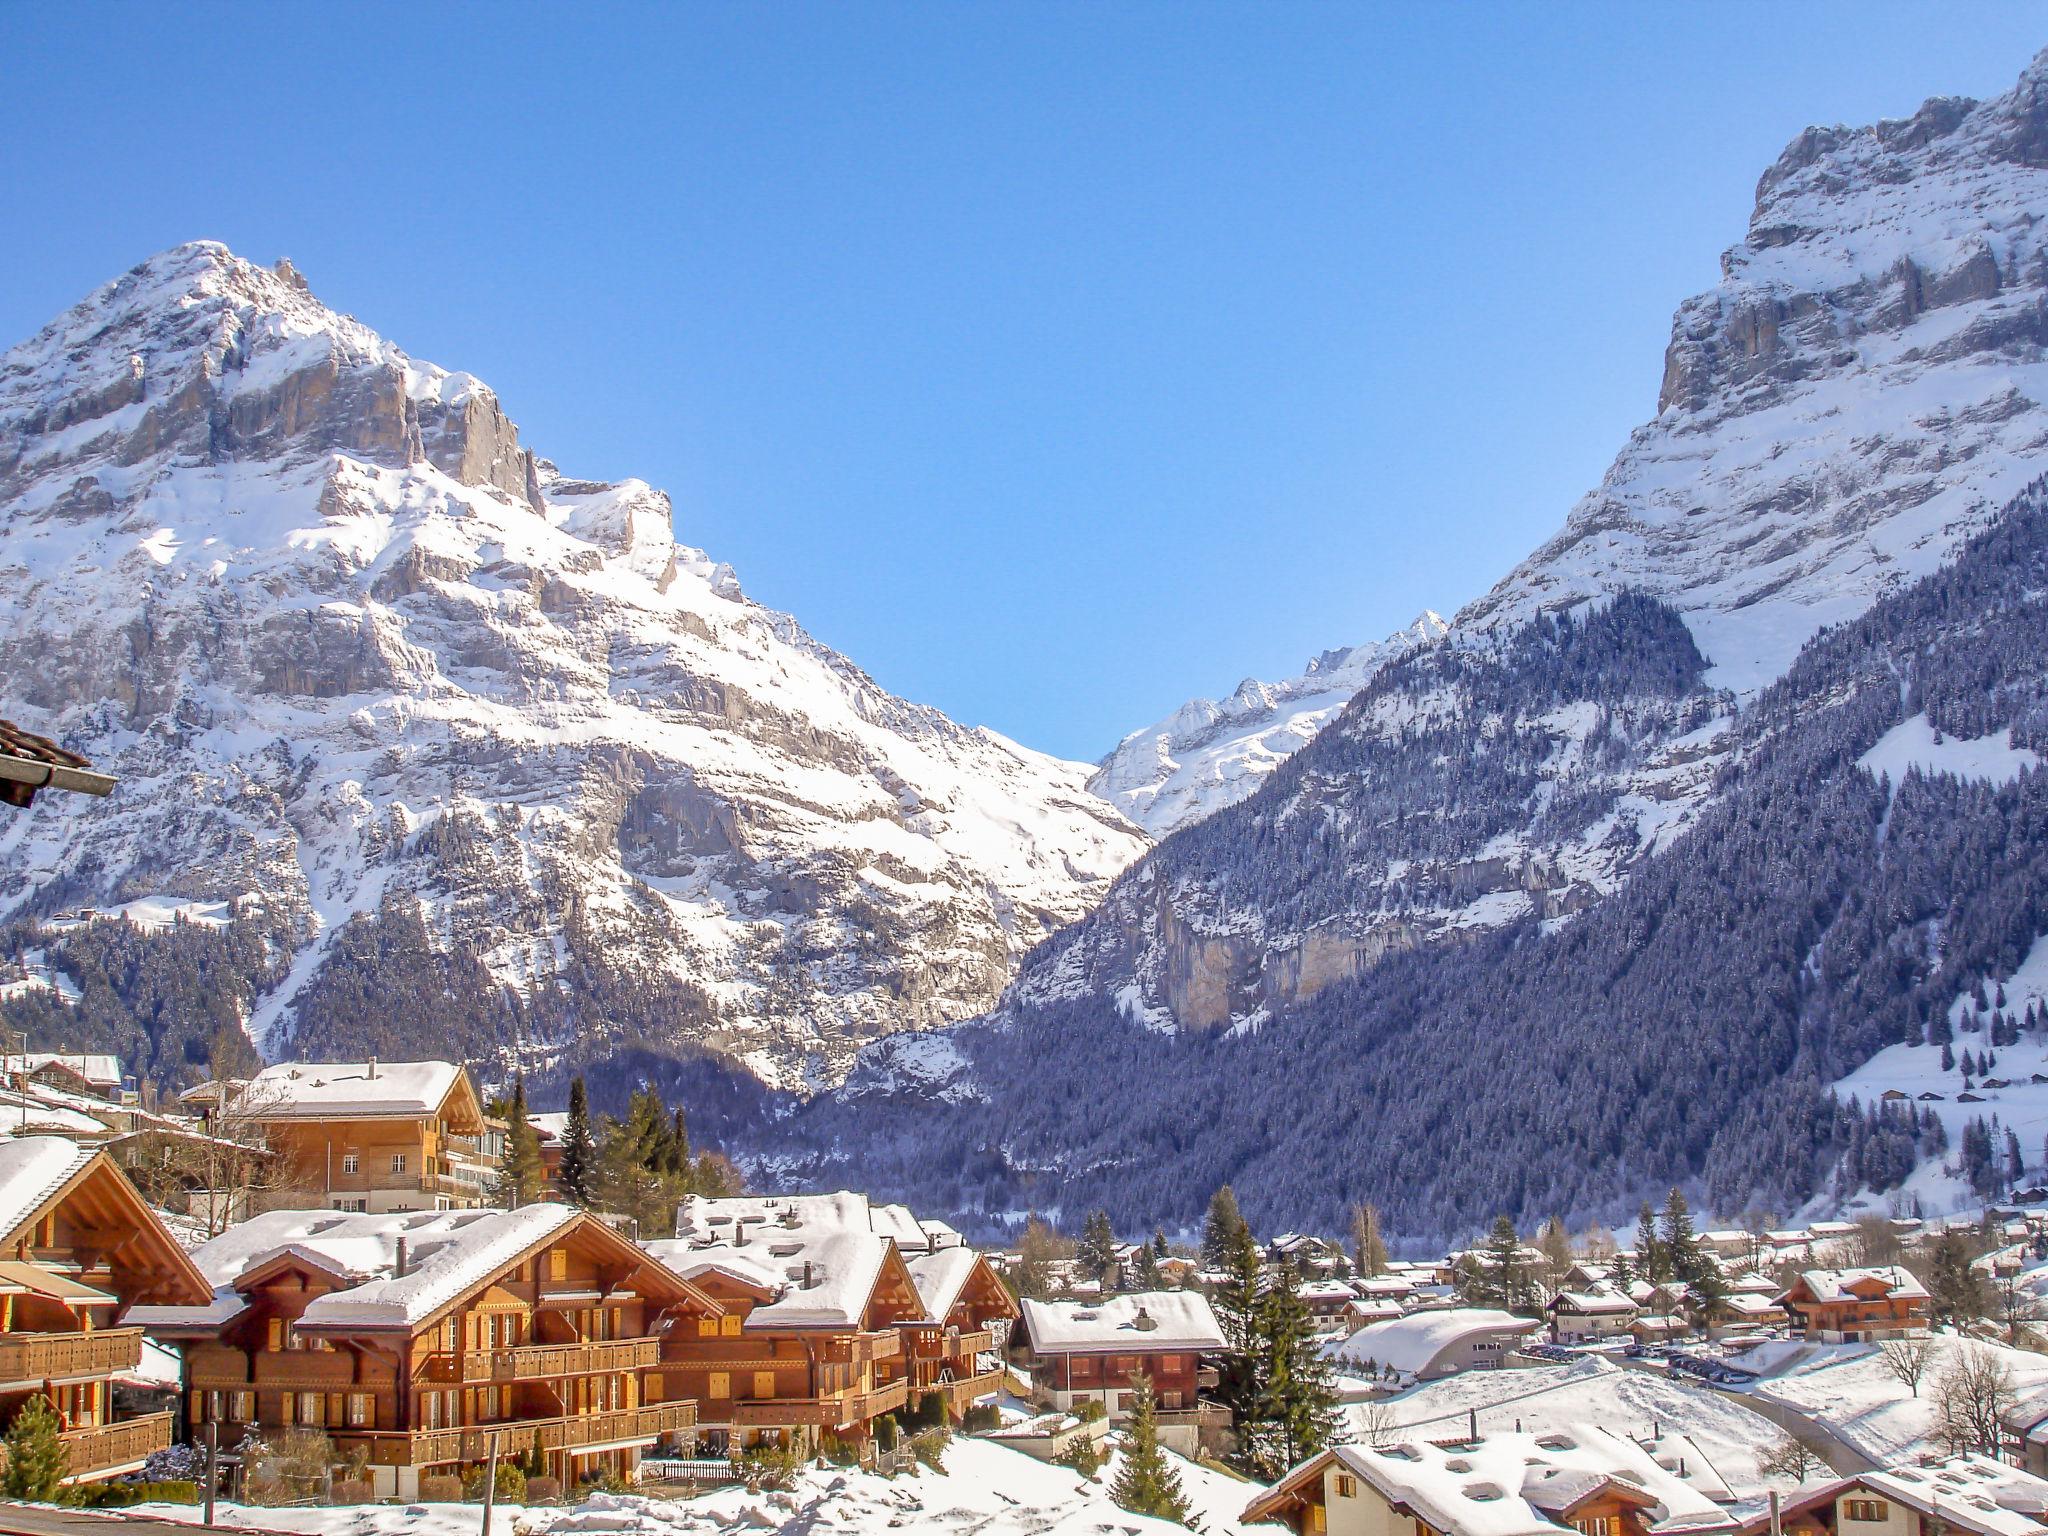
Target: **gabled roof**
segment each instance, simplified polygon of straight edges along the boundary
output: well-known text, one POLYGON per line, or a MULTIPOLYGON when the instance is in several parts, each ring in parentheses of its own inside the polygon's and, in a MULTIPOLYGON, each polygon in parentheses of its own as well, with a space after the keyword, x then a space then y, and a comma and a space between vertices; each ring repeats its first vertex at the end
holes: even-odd
POLYGON ((31 1074, 53 1066, 61 1068, 92 1085, 118 1087, 122 1079, 120 1060, 117 1055, 101 1053, 79 1053, 31 1052, 24 1055, 5 1058, 7 1062, 21 1061, 31 1074))
POLYGON ((1034 1351, 1041 1353, 1124 1353, 1221 1350, 1228 1346, 1206 1297, 1195 1291, 1162 1291, 1126 1294, 1097 1302, 1065 1302, 1025 1300, 1021 1303, 1022 1323, 1034 1351))
MULTIPOLYGON (((2048 1513, 2048 1482, 2009 1465, 1976 1454, 1914 1467, 1902 1467, 1854 1475, 1798 1492, 1783 1506, 1781 1518, 1809 1511, 1862 1490, 1900 1503, 1949 1527, 1974 1536, 2037 1536, 2048 1513)), ((1768 1530, 1768 1517, 1759 1515, 1743 1525, 1745 1533, 1768 1530)))
POLYGON ((12 1242, 24 1226, 40 1215, 60 1191, 85 1170, 97 1154, 95 1150, 58 1137, 25 1137, 0 1142, 0 1247, 12 1242))
POLYGON ((1813 1269, 1802 1271, 1795 1284, 1774 1298, 1781 1304, 1789 1300, 1807 1300, 1819 1303, 1844 1302, 1867 1298, 1927 1299, 1929 1293, 1913 1275, 1900 1265, 1875 1268, 1813 1269))
POLYGON ((768 1289, 775 1299, 752 1309, 743 1326, 752 1331, 862 1328, 877 1299, 894 1282, 914 1305, 922 1307, 916 1283, 898 1245, 899 1237, 922 1250, 928 1238, 902 1206, 873 1206, 863 1194, 843 1192, 809 1196, 688 1197, 677 1210, 677 1238, 651 1241, 642 1245, 682 1274, 721 1270, 768 1289))
POLYGON ((122 1234, 119 1249, 131 1251, 138 1242, 147 1249, 148 1264, 133 1266, 156 1271, 196 1301, 207 1289, 202 1275, 104 1149, 80 1146, 60 1137, 31 1136, 0 1140, 0 1249, 13 1247, 36 1220, 68 1201, 82 1202, 122 1234))
POLYGON ((571 1230, 667 1277, 668 1290, 714 1314, 724 1309, 601 1222, 570 1206, 542 1203, 511 1211, 477 1210, 369 1214, 311 1210, 266 1212, 199 1246, 191 1255, 214 1288, 214 1300, 204 1308, 134 1308, 134 1320, 167 1329, 201 1326, 237 1315, 245 1304, 240 1293, 280 1266, 297 1264, 329 1278, 340 1287, 312 1300, 298 1322, 314 1330, 416 1328, 571 1230), (399 1244, 406 1247, 406 1272, 398 1273, 399 1244))
POLYGON ((1634 1315, 1639 1309, 1636 1302, 1627 1296, 1605 1291, 1559 1291, 1548 1304, 1551 1309, 1586 1314, 1623 1314, 1634 1315))

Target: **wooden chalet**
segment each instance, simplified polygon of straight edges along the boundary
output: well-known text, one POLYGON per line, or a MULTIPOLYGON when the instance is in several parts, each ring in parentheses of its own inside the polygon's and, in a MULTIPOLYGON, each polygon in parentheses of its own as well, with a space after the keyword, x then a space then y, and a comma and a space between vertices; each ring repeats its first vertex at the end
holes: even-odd
POLYGON ((1903 1266, 1881 1268, 1806 1270, 1772 1301, 1792 1319, 1796 1331, 1811 1340, 1833 1343, 1871 1342, 1924 1332, 1928 1328, 1931 1299, 1925 1287, 1903 1266))
POLYGON ((923 1317, 903 1326, 911 1399, 914 1404, 933 1391, 941 1393, 948 1419, 958 1422, 973 1405, 997 1395, 1004 1372, 999 1351, 1020 1311, 988 1260, 970 1248, 940 1246, 910 1257, 907 1262, 922 1302, 923 1317))
POLYGON ((291 1170, 287 1200, 294 1204, 320 1203, 344 1212, 384 1213, 483 1207, 493 1202, 504 1150, 504 1126, 487 1117, 467 1068, 447 1061, 382 1062, 372 1057, 365 1062, 279 1063, 244 1081, 203 1083, 182 1095, 186 1104, 205 1116, 229 1116, 258 1127, 291 1170))
POLYGON ((134 1309, 151 1334, 185 1345, 184 1397, 191 1425, 219 1422, 222 1443, 296 1427, 322 1430, 341 1457, 366 1456, 378 1496, 414 1498, 423 1472, 459 1472, 487 1458, 493 1437, 505 1457, 535 1452, 566 1487, 607 1469, 629 1474, 649 1447, 694 1448, 695 1406, 675 1393, 661 1365, 665 1339, 719 1327, 722 1305, 604 1223, 566 1205, 538 1204, 516 1210, 357 1214, 315 1210, 267 1212, 200 1246, 192 1258, 212 1284, 206 1304, 134 1309))
POLYGON ((678 1213, 678 1238, 649 1242, 648 1249, 719 1302, 724 1315, 669 1332, 662 1356, 670 1393, 695 1399, 707 1448, 720 1453, 763 1443, 810 1449, 828 1432, 843 1439, 865 1439, 877 1418, 907 1406, 916 1369, 914 1341, 926 1325, 925 1304, 897 1241, 876 1229, 875 1212, 862 1195, 713 1199, 692 1196, 678 1213))
POLYGON ((123 1420, 114 1413, 114 1386, 140 1366, 145 1334, 138 1326, 118 1326, 124 1305, 199 1303, 211 1293, 203 1277, 107 1153, 50 1136, 0 1141, 0 1225, 6 1257, 0 1260, 0 1424, 8 1423, 30 1397, 44 1396, 57 1412, 72 1478, 91 1481, 138 1469, 149 1454, 172 1444, 172 1415, 167 1411, 123 1420))
MULTIPOLYGON (((2048 1479, 1982 1455, 1964 1455, 1913 1466, 1897 1466, 1802 1487, 1789 1496, 1777 1514, 1782 1536, 2035 1536, 2048 1525, 2048 1479)), ((1771 1536, 1771 1515, 1758 1511, 1740 1527, 1740 1536, 1771 1536)))
POLYGON ((1134 1293, 1094 1303, 1024 1300, 1010 1347, 1011 1355, 1031 1370, 1034 1381, 1053 1406, 1065 1411, 1085 1400, 1101 1402, 1113 1422, 1126 1416, 1137 1379, 1148 1378, 1162 1412, 1195 1408, 1200 1388, 1214 1383, 1214 1372, 1203 1367, 1202 1356, 1220 1352, 1228 1346, 1206 1298, 1197 1291, 1134 1293))

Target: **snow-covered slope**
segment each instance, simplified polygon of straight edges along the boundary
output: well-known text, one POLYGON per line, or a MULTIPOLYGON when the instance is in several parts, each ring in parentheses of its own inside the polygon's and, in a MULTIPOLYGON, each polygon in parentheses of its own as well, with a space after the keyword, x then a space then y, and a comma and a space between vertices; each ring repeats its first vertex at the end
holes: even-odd
POLYGON ((1271 684, 1247 677, 1226 701, 1195 698, 1156 724, 1130 734, 1104 760, 1089 786, 1158 838, 1249 796, 1278 765, 1320 731, 1390 660, 1438 641, 1447 629, 1444 619, 1427 610, 1406 627, 1380 642, 1321 653, 1297 676, 1271 684))
POLYGON ((891 696, 789 618, 746 600, 729 569, 674 541, 668 498, 644 484, 573 481, 523 447, 492 392, 475 378, 424 364, 316 300, 286 263, 268 271, 203 242, 174 248, 118 278, 0 360, 0 667, 13 716, 86 752, 123 781, 108 803, 49 797, 0 825, 0 918, 23 922, 81 902, 258 900, 280 938, 282 979, 246 1021, 266 1050, 343 1049, 366 977, 321 992, 337 938, 356 924, 372 969, 459 955, 510 990, 488 1041, 454 1040, 418 1018, 418 1049, 515 1047, 529 1062, 627 1037, 658 1050, 716 1047, 785 1085, 834 1081, 863 1040, 973 1014, 993 1001, 1025 947, 1088 909, 1146 839, 1086 787, 1088 772, 891 696))
POLYGON ((1388 954, 1533 917, 1564 918, 1604 898, 1697 820, 1728 760, 1731 719, 1818 632, 1940 568, 2048 463, 2048 52, 2004 96, 1981 104, 1941 97, 1900 122, 1805 131, 1762 178, 1747 238, 1723 256, 1724 280, 1677 310, 1657 410, 1554 537, 1428 645, 1375 648, 1358 667, 1363 691, 1344 708, 1302 712, 1296 734, 1255 688, 1240 706, 1197 705, 1124 743, 1095 777, 1096 787, 1159 833, 1197 823, 1200 847, 1176 838, 1133 871, 1080 933, 1024 971, 1019 998, 1117 997, 1131 1016, 1183 1028, 1253 1023, 1388 954), (1592 638, 1611 651, 1558 664, 1564 643, 1531 630, 1626 596, 1674 613, 1702 663, 1674 694, 1667 672, 1634 675, 1647 648, 1679 663, 1673 635, 1648 609, 1592 638), (1270 748, 1277 733, 1293 748, 1318 731, 1331 748, 1310 765, 1270 748))

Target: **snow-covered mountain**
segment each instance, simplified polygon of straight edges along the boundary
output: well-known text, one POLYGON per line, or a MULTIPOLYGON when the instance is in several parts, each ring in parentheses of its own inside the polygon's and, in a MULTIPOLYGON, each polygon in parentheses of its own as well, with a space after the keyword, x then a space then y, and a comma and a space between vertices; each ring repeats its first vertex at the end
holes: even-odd
POLYGON ((656 1052, 711 1048, 786 1086, 834 1082, 864 1040, 972 1015, 992 1004, 1026 947, 1089 909, 1147 839, 1086 787, 1089 767, 1055 760, 892 696, 786 616, 747 600, 729 568, 674 540, 669 499, 642 483, 571 480, 525 447, 491 391, 475 378, 417 362, 358 322, 323 307, 287 263, 267 270, 200 242, 174 248, 121 276, 0 359, 0 664, 10 714, 88 754, 123 780, 108 803, 48 798, 0 824, 0 918, 22 942, 59 909, 152 897, 227 902, 263 924, 277 983, 247 1000, 249 1033, 271 1054, 343 1048, 373 1024, 447 1050, 446 1018, 363 1019, 364 998, 399 993, 431 972, 481 1034, 453 1044, 533 1064, 626 1040, 656 1052))
MULTIPOLYGON (((1434 646, 1393 641, 1363 657, 1358 698, 1300 724, 1345 738, 1308 768, 1269 750, 1276 718, 1255 686, 1228 706, 1198 705, 1124 743, 1093 782, 1156 833, 1196 825, 1124 877, 1099 913, 1020 976, 1017 997, 1115 995, 1131 1015, 1170 1028, 1249 1024, 1402 950, 1534 918, 1566 917, 1604 898, 1696 821, 1727 764, 1735 711, 1784 671, 1809 638, 1938 569, 2048 463, 2048 53, 2005 95, 1985 103, 1936 98, 1907 120, 1803 132, 1761 179, 1747 237, 1723 256, 1723 281, 1677 310, 1658 405, 1557 535, 1457 617, 1434 646), (1676 614, 1703 664, 1687 689, 1672 693, 1666 670, 1635 675, 1634 659, 1574 657, 1565 685, 1531 650, 1531 622, 1573 618, 1626 592, 1676 614), (1605 675, 1590 695, 1578 687, 1588 664, 1605 675)), ((1640 624, 1609 625, 1604 642, 1689 669, 1655 614, 1632 609, 1640 624)))
POLYGON ((1272 684, 1247 677, 1226 701, 1195 698, 1159 722, 1129 735, 1103 760, 1089 787, 1158 838, 1249 796, 1278 765, 1320 731, 1389 661, 1439 640, 1448 628, 1441 616, 1427 609, 1408 626, 1380 642, 1322 652, 1296 676, 1272 684))

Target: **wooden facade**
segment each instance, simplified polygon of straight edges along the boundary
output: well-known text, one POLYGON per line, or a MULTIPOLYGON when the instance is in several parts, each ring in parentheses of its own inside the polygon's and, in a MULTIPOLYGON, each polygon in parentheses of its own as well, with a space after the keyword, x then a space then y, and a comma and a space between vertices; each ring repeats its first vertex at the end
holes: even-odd
POLYGON ((226 1444, 252 1428, 265 1435, 300 1426, 324 1431, 341 1457, 366 1456, 379 1494, 415 1497, 421 1472, 464 1470, 487 1457, 494 1435, 502 1456, 538 1452, 548 1471, 569 1486, 604 1469, 630 1471, 645 1448, 660 1441, 687 1451, 695 1445, 695 1408, 670 1388, 661 1364, 665 1337, 717 1326, 721 1305, 594 1218, 562 1208, 563 1220, 420 1317, 397 1324, 346 1321, 347 1307, 314 1309, 314 1302, 361 1285, 364 1277, 339 1273, 311 1252, 289 1246, 236 1278, 232 1287, 244 1307, 225 1325, 164 1325, 160 1331, 186 1340, 186 1408, 194 1426, 217 1420, 226 1444))
POLYGON ((934 1390, 940 1393, 948 1419, 958 1422, 973 1404, 998 1392, 1004 1371, 992 1359, 985 1370, 982 1360, 999 1349, 999 1330, 1004 1336, 1018 1315, 1018 1306, 989 1262, 976 1254, 966 1278, 943 1317, 932 1318, 929 1305, 924 1319, 901 1327, 909 1395, 914 1404, 934 1390))
POLYGON ((1879 1272, 1857 1272, 1830 1282, 1827 1271, 1803 1274, 1772 1303, 1792 1319, 1795 1330, 1814 1340, 1829 1342, 1873 1342, 1927 1331, 1931 1298, 1908 1273, 1899 1269, 1895 1275, 1879 1272))
POLYGON ((106 1153, 87 1151, 53 1138, 25 1138, 0 1148, 0 1166, 11 1177, 42 1181, 45 1192, 9 1212, 15 1224, 0 1244, 7 1257, 0 1261, 0 1424, 6 1423, 33 1396, 45 1397, 58 1413, 73 1479, 100 1479, 139 1468, 145 1458, 173 1441, 169 1412, 117 1420, 113 1405, 114 1382, 139 1366, 144 1335, 140 1328, 115 1326, 121 1309, 132 1303, 191 1304, 211 1294, 205 1280, 106 1153))
POLYGON ((842 1438, 865 1438, 878 1418, 908 1405, 914 1368, 906 1353, 906 1331, 920 1326, 924 1312, 911 1276, 895 1246, 877 1239, 884 1251, 876 1276, 853 1322, 807 1326, 764 1325, 753 1314, 777 1300, 776 1293, 753 1274, 716 1265, 692 1272, 692 1282, 720 1303, 724 1315, 669 1330, 662 1361, 669 1395, 694 1399, 709 1449, 720 1452, 764 1443, 811 1447, 828 1431, 842 1438))

